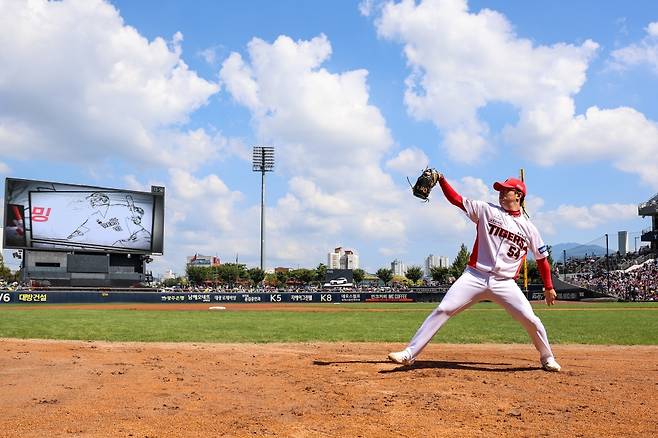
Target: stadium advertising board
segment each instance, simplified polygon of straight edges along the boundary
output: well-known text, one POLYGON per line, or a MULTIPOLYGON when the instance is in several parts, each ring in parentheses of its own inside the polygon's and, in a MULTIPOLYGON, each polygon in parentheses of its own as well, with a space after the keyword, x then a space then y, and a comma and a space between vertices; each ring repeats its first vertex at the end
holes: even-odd
POLYGON ((353 287, 353 269, 327 269, 325 276, 325 282, 322 286, 326 288, 343 287, 353 287))
POLYGON ((8 178, 5 181, 5 194, 3 243, 5 248, 14 248, 56 250, 67 250, 76 249, 161 254, 163 250, 164 208, 164 187, 153 187, 150 193, 107 188, 8 178))
POLYGON ((109 303, 117 302, 166 303, 203 303, 226 304, 240 303, 263 304, 294 303, 341 303, 364 302, 438 302, 444 297, 446 293, 383 293, 361 292, 291 293, 284 292, 278 293, 223 293, 209 292, 183 293, 123 292, 80 291, 38 291, 14 291, 0 292, 0 304, 25 303, 109 303))

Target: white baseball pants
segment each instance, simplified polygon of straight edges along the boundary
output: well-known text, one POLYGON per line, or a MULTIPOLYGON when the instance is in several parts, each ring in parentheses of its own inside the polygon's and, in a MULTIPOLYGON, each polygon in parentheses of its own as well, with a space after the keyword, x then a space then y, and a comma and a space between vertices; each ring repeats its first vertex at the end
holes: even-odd
POLYGON ((407 349, 413 358, 417 357, 436 333, 450 318, 474 304, 484 300, 490 300, 500 305, 515 319, 521 323, 528 333, 540 355, 542 363, 553 356, 548 340, 546 331, 541 321, 534 313, 530 304, 514 280, 510 279, 503 280, 494 278, 491 274, 483 273, 469 266, 458 280, 450 287, 446 295, 434 311, 428 316, 409 343, 407 349))

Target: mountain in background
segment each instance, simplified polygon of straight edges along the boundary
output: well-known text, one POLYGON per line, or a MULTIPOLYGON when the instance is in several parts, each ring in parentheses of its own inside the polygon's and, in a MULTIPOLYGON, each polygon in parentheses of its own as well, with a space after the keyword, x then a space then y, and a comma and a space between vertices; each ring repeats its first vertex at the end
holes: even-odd
POLYGON ((606 252, 605 247, 597 245, 585 245, 571 242, 573 243, 562 243, 551 245, 551 249, 552 257, 555 262, 561 262, 563 259, 563 251, 566 250, 566 255, 567 259, 572 258, 582 258, 588 255, 605 256, 606 252))

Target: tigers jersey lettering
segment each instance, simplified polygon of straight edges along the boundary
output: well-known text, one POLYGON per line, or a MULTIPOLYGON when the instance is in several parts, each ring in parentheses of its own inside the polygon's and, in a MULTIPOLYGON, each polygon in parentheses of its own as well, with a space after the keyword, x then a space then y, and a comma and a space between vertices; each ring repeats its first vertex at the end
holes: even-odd
POLYGON ((463 198, 463 203, 466 215, 477 225, 477 235, 469 265, 482 272, 492 274, 498 278, 509 279, 517 277, 521 263, 526 254, 531 250, 536 260, 541 259, 548 255, 547 248, 535 226, 523 215, 513 216, 500 207, 490 203, 463 198))

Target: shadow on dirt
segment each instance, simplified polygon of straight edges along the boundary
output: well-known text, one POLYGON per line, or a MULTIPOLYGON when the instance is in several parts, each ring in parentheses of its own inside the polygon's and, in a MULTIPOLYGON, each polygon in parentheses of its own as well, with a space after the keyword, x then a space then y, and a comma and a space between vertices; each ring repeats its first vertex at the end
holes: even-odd
POLYGON ((323 366, 338 364, 377 364, 392 363, 387 360, 361 360, 339 361, 326 361, 314 360, 312 365, 323 366))
MULTIPOLYGON (((503 372, 517 372, 536 371, 542 369, 538 366, 518 367, 514 367, 507 363, 465 362, 467 361, 416 361, 413 365, 407 366, 399 366, 393 369, 387 370, 380 370, 379 373, 386 373, 403 372, 422 369, 441 369, 464 370, 480 371, 503 372)), ((338 361, 328 361, 314 360, 312 365, 321 366, 344 364, 394 364, 388 360, 360 360, 338 361)))
POLYGON ((454 361, 417 361, 409 366, 399 366, 390 370, 380 370, 379 373, 387 373, 402 372, 421 369, 440 369, 463 370, 481 371, 502 372, 517 372, 536 371, 542 369, 538 366, 526 367, 514 367, 507 363, 494 363, 476 362, 454 361))

